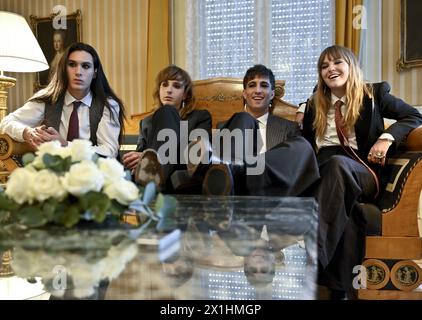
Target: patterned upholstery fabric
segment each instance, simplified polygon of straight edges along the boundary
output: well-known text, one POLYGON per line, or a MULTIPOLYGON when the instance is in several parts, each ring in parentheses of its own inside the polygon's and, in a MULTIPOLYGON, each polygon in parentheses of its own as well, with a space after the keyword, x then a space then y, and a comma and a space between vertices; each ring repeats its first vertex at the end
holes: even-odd
POLYGON ((422 160, 422 152, 415 152, 407 151, 396 154, 393 158, 388 159, 388 163, 382 171, 381 176, 381 184, 384 188, 377 200, 376 204, 383 213, 392 210, 397 205, 400 200, 404 185, 411 172, 418 162, 422 160))

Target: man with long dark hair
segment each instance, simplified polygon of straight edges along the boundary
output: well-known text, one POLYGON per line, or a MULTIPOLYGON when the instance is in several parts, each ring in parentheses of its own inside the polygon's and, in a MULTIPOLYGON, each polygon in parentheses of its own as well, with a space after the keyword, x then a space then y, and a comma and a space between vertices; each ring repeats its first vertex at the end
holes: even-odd
POLYGON ((58 140, 64 147, 75 138, 90 140, 93 144, 97 153, 102 156, 117 157, 119 148, 119 141, 122 135, 124 116, 124 105, 111 88, 104 73, 100 59, 95 49, 90 45, 83 43, 73 43, 64 53, 58 64, 57 69, 51 81, 46 88, 38 92, 23 106, 4 118, 0 124, 0 131, 7 134, 17 141, 26 141, 36 149, 43 142, 58 140))

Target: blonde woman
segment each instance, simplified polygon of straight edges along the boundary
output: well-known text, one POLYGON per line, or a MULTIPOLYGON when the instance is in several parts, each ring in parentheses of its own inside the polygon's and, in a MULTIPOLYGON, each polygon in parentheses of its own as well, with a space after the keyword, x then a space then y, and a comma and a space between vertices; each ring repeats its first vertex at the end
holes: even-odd
POLYGON ((345 292, 352 296, 353 266, 361 264, 364 254, 364 245, 366 221, 356 204, 366 199, 374 199, 379 189, 377 176, 380 168, 410 131, 422 124, 422 116, 417 110, 389 93, 390 87, 386 82, 371 85, 364 83, 361 70, 353 53, 347 48, 339 46, 330 46, 321 53, 318 63, 318 88, 308 101, 303 121, 303 134, 313 146, 317 153, 321 179, 315 195, 319 203, 320 218, 319 223, 319 282, 338 293, 345 292), (398 121, 384 130, 384 117, 398 121))

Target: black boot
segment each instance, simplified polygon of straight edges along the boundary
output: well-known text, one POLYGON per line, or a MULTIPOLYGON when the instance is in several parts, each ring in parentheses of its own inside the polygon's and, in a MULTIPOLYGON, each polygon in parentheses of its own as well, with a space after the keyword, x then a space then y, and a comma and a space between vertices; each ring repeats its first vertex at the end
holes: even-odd
POLYGON ((211 164, 205 175, 202 187, 203 194, 208 195, 238 195, 245 194, 244 185, 245 187, 245 172, 244 165, 234 164, 228 164, 223 163, 219 164, 211 164))

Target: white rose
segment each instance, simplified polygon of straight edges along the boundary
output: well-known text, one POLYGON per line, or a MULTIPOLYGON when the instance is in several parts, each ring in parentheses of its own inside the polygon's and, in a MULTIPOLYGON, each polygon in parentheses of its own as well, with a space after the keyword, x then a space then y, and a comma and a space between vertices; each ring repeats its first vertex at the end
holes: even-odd
POLYGON ((59 151, 58 155, 62 158, 63 158, 63 159, 71 156, 71 151, 70 147, 62 147, 59 151))
POLYGON ((95 151, 92 145, 92 142, 88 140, 76 139, 74 140, 73 140, 70 146, 70 152, 72 159, 73 162, 81 161, 86 160, 92 160, 93 156, 95 153, 95 151))
POLYGON ((59 141, 55 140, 54 141, 46 142, 41 144, 36 152, 36 156, 32 164, 35 168, 41 169, 45 168, 45 163, 44 165, 43 158, 44 154, 56 155, 60 155, 61 157, 62 147, 59 141))
POLYGON ((104 178, 101 172, 94 163, 90 161, 85 160, 71 166, 70 170, 65 175, 62 179, 62 184, 66 191, 76 196, 82 195, 90 191, 100 191, 104 184, 104 178))
POLYGON ((123 165, 114 158, 99 158, 98 161, 98 166, 99 170, 103 173, 105 180, 105 185, 107 185, 114 182, 119 180, 125 177, 125 173, 123 165))
POLYGON ((39 146, 37 151, 36 154, 38 155, 42 155, 47 153, 53 155, 59 155, 61 151, 62 147, 60 142, 58 140, 54 140, 52 141, 43 143, 39 146))
POLYGON ((104 189, 104 193, 111 199, 113 199, 124 205, 128 205, 139 197, 139 191, 137 187, 133 182, 126 180, 123 178, 112 184, 107 185, 104 189))
POLYGON ((6 195, 12 199, 17 203, 20 204, 27 202, 31 204, 34 200, 35 196, 31 187, 36 182, 35 177, 36 173, 34 169, 30 168, 17 168, 12 172, 6 185, 6 195))
POLYGON ((31 185, 36 199, 41 202, 52 197, 59 200, 62 200, 66 194, 66 191, 61 184, 58 176, 54 172, 47 170, 41 170, 35 174, 35 183, 31 185))

